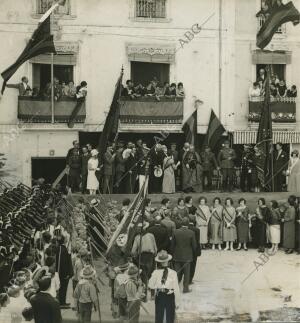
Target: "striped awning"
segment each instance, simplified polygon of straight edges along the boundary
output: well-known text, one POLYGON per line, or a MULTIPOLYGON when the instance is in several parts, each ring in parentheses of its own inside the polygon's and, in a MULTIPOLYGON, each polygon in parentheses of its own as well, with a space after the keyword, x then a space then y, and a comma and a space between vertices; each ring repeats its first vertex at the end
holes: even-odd
MULTIPOLYGON (((257 131, 255 130, 243 130, 239 131, 234 131, 233 136, 233 140, 234 144, 254 144, 256 143, 256 139, 257 131)), ((300 132, 290 131, 285 131, 273 131, 273 141, 274 143, 278 142, 285 143, 300 143, 300 132)))

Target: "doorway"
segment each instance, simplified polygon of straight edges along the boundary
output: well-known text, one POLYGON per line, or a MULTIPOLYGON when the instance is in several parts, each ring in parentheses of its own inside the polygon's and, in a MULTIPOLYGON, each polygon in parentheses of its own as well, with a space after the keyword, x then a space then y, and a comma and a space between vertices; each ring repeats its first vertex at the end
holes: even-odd
MULTIPOLYGON (((36 157, 38 158, 32 158, 31 161, 31 167, 32 181, 40 178, 44 178, 45 180, 45 184, 52 184, 63 170, 65 169, 66 165, 66 158, 64 157, 50 157, 46 158, 40 157, 36 157)), ((65 175, 60 182, 64 187, 66 185, 67 181, 67 179, 65 175)))

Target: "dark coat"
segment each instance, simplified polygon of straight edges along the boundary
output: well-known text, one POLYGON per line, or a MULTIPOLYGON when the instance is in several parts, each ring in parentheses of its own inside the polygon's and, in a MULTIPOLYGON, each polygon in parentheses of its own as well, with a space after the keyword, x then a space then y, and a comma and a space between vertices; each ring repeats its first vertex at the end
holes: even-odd
POLYGON ((91 157, 90 154, 86 154, 88 155, 82 155, 81 158, 81 174, 83 175, 87 175, 88 173, 88 162, 91 157))
POLYGON ((56 271, 58 272, 60 279, 66 279, 67 277, 71 278, 73 275, 73 268, 70 254, 68 253, 67 248, 63 245, 59 245, 61 246, 57 249, 56 258, 56 271))
POLYGON ((31 299, 31 303, 33 311, 34 318, 34 322, 37 323, 61 323, 62 319, 60 307, 59 303, 50 295, 51 294, 39 292, 31 299))
POLYGON ((29 85, 27 84, 26 88, 25 88, 23 83, 21 82, 17 84, 7 84, 6 87, 9 88, 14 88, 19 90, 19 96, 26 96, 30 95, 30 91, 32 91, 29 85))
POLYGON ((182 227, 179 229, 175 230, 172 242, 173 242, 172 246, 173 252, 173 258, 175 262, 192 262, 196 253, 197 246, 196 243, 195 233, 187 227, 182 227))
POLYGON ((189 229, 193 231, 195 235, 196 245, 196 249, 194 257, 197 258, 195 257, 201 256, 201 252, 200 237, 200 229, 197 227, 192 223, 189 224, 189 229))
POLYGON ((113 165, 115 158, 116 157, 109 152, 106 152, 104 155, 104 165, 103 169, 104 175, 113 175, 113 165))
POLYGON ((118 152, 120 151, 116 152, 115 161, 115 172, 118 173, 118 172, 120 173, 124 173, 125 171, 126 163, 126 159, 123 158, 123 152, 118 152))
POLYGON ((278 173, 282 173, 284 171, 288 168, 288 161, 289 159, 286 153, 282 150, 279 156, 277 151, 274 152, 274 174, 278 173))
POLYGON ((169 247, 170 241, 169 237, 168 230, 164 225, 160 224, 155 224, 147 230, 148 232, 153 234, 155 238, 156 243, 158 252, 162 250, 166 250, 167 251, 169 247))

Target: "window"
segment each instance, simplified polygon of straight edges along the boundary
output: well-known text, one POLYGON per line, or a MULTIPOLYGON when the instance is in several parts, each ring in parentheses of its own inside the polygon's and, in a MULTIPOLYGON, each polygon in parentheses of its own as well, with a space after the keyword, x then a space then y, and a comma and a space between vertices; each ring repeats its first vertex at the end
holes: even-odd
MULTIPOLYGON (((40 14, 44 14, 53 4, 53 0, 37 0, 37 13, 40 14)), ((63 6, 57 6, 59 7, 55 10, 55 14, 62 15, 70 15, 70 0, 66 0, 65 5, 63 6)))
POLYGON ((141 18, 166 18, 166 0, 136 0, 136 17, 141 18))
POLYGON ((170 64, 156 63, 135 62, 131 62, 131 78, 134 84, 136 85, 141 84, 145 86, 147 86, 149 82, 155 78, 156 78, 161 86, 165 83, 163 82, 169 82, 170 70, 170 64))
MULTIPOLYGON (((285 75, 286 65, 284 64, 272 64, 271 67, 271 76, 276 76, 278 80, 285 80, 285 75)), ((265 69, 267 65, 265 64, 257 64, 256 67, 256 76, 258 80, 259 74, 259 70, 261 69, 265 69)))

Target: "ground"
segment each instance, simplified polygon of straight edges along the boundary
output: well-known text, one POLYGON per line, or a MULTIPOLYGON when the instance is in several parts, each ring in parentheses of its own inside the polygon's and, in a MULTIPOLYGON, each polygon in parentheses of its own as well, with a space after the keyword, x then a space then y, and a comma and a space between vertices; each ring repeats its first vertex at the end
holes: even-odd
MULTIPOLYGON (((182 295, 177 315, 178 323, 258 321, 285 322, 300 322, 300 281, 299 277, 300 261, 300 256, 295 254, 285 255, 283 251, 279 251, 275 256, 261 255, 251 248, 248 252, 242 251, 220 251, 204 250, 202 256, 198 258, 197 268, 191 293, 182 295)), ((100 296, 102 322, 118 322, 111 317, 110 308, 110 290, 107 283, 107 279, 102 272, 103 267, 101 261, 97 261, 98 273, 105 284, 102 288, 100 296)), ((141 310, 141 322, 153 322, 154 305, 152 300, 143 305, 151 315, 147 315, 145 311, 141 310)), ((67 310, 63 312, 64 322, 76 322, 74 312, 67 310)), ((92 322, 99 322, 98 315, 94 313, 92 322)))

